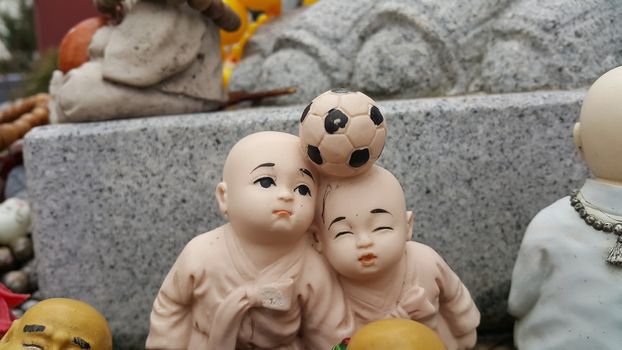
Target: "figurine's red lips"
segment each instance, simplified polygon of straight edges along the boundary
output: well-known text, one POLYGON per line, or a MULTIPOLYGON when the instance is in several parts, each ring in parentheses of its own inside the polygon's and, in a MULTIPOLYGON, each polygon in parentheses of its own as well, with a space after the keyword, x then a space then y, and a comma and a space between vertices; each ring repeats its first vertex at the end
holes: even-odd
POLYGON ((273 213, 274 214, 278 216, 288 217, 291 216, 292 213, 291 212, 286 210, 281 209, 279 210, 274 210, 273 213))
POLYGON ((358 261, 365 266, 373 265, 373 264, 377 258, 377 256, 376 255, 372 253, 368 253, 363 255, 358 258, 358 261))

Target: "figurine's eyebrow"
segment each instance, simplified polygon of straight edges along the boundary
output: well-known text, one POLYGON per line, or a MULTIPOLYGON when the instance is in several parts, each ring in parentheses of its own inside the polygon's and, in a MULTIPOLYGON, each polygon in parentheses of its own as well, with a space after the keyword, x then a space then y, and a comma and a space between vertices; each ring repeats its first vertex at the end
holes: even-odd
POLYGON ((82 349, 91 349, 90 344, 83 339, 79 337, 74 337, 72 341, 72 343, 73 343, 77 345, 82 349))
POLYGON ((312 174, 309 170, 304 168, 300 168, 299 170, 303 173, 307 175, 315 182, 315 181, 312 174))
POLYGON ((259 165, 251 171, 251 173, 258 169, 258 168, 265 167, 274 167, 275 165, 275 163, 263 163, 259 165))
POLYGON ((331 226, 335 223, 346 219, 346 217, 340 216, 342 217, 338 217, 333 220, 328 227, 329 230, 331 226))
POLYGON ((29 332, 27 333, 34 332, 44 332, 45 328, 45 326, 41 325, 25 325, 23 329, 23 332, 29 332))
POLYGON ((392 215, 391 213, 384 209, 380 208, 377 208, 372 210, 369 212, 373 214, 380 213, 388 213, 386 214, 392 215))

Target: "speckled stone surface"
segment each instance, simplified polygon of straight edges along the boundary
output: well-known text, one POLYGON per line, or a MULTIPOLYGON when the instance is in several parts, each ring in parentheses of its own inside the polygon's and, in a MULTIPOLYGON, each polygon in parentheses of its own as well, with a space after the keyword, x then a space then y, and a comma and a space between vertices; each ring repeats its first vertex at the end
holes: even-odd
MULTIPOLYGON (((224 222, 219 215, 213 193, 228 149, 245 134, 262 130, 296 131, 303 105, 289 107, 249 109, 217 113, 41 127, 28 134, 25 145, 25 157, 29 191, 35 216, 34 236, 42 296, 66 296, 81 299, 93 304, 109 318, 117 346, 125 348, 142 348, 146 335, 151 304, 166 273, 185 243, 194 236, 224 222)), ((483 315, 481 331, 511 330, 510 320, 505 311, 512 267, 526 225, 538 211, 580 185, 588 172, 575 153, 571 138, 571 126, 577 120, 584 90, 565 92, 550 92, 393 101, 384 101, 379 104, 388 122, 389 134, 380 164, 396 174, 405 189, 408 206, 416 213, 414 237, 438 250, 461 277, 472 293, 483 315)))
POLYGON ((361 0, 355 1, 323 0, 308 8, 295 11, 263 26, 250 41, 245 56, 231 78, 231 89, 258 90, 291 86, 299 87, 298 93, 266 101, 278 104, 306 103, 318 94, 335 86, 347 87, 376 96, 407 98, 455 95, 473 92, 501 93, 550 89, 571 89, 586 86, 608 70, 622 64, 622 26, 616 25, 622 15, 622 6, 611 0, 479 0, 473 1, 451 0, 361 0))

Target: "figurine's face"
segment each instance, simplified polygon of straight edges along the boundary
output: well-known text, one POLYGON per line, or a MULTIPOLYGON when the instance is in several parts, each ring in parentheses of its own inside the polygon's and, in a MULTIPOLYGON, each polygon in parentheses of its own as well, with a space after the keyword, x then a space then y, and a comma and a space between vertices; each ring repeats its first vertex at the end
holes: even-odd
POLYGON ((250 238, 266 243, 290 242, 303 236, 313 221, 317 178, 298 151, 298 137, 280 133, 262 133, 251 136, 250 140, 244 139, 241 147, 232 149, 226 166, 230 171, 225 171, 225 182, 226 187, 223 199, 225 211, 232 225, 238 234, 251 234, 250 238), (271 137, 267 139, 265 134, 271 137))
POLYGON ((337 272, 349 279, 356 280, 372 279, 395 267, 404 256, 406 241, 410 239, 411 225, 409 219, 411 214, 406 212, 401 188, 397 182, 386 170, 380 171, 375 167, 369 171, 375 173, 362 181, 350 182, 344 179, 327 192, 323 205, 323 218, 320 223, 320 242, 323 253, 337 272))
POLYGON ((0 349, 5 350, 78 350, 82 349, 105 350, 112 350, 112 338, 106 320, 94 309, 87 304, 72 299, 49 299, 39 303, 30 309, 19 319, 15 321, 5 336, 0 342, 0 349))

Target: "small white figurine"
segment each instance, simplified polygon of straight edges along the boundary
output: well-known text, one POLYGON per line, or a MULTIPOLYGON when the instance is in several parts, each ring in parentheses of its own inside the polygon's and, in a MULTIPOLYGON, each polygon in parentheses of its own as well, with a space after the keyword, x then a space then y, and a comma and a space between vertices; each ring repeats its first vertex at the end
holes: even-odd
POLYGON ((528 227, 523 240, 513 272, 508 311, 517 318, 515 329, 515 343, 520 350, 583 350, 587 349, 616 350, 622 346, 622 228, 622 100, 622 66, 606 73, 595 82, 589 90, 582 106, 580 120, 574 127, 574 142, 579 152, 591 171, 594 179, 588 179, 579 191, 554 203, 537 214, 528 227))
POLYGON ((443 259, 431 248, 423 244, 411 241, 413 220, 413 212, 407 211, 402 188, 397 180, 389 171, 374 165, 370 170, 358 176, 345 178, 330 178, 323 181, 316 211, 316 220, 319 230, 317 246, 337 272, 349 307, 353 313, 357 329, 372 321, 391 317, 409 319, 421 322, 436 331, 448 350, 471 349, 476 343, 476 328, 479 323, 480 315, 467 289, 443 259))
POLYGON ((29 205, 27 201, 17 198, 9 198, 0 205, 0 244, 8 245, 18 238, 26 235, 31 223, 31 213, 29 205))
POLYGON ((150 332, 147 341, 146 349, 298 349, 325 350, 352 333, 352 324, 347 315, 341 289, 329 266, 311 246, 308 233, 314 217, 318 175, 299 152, 299 138, 293 135, 275 132, 261 132, 243 138, 230 151, 223 170, 223 181, 217 186, 216 195, 220 210, 228 219, 229 223, 194 238, 186 245, 164 281, 152 308, 150 332))

